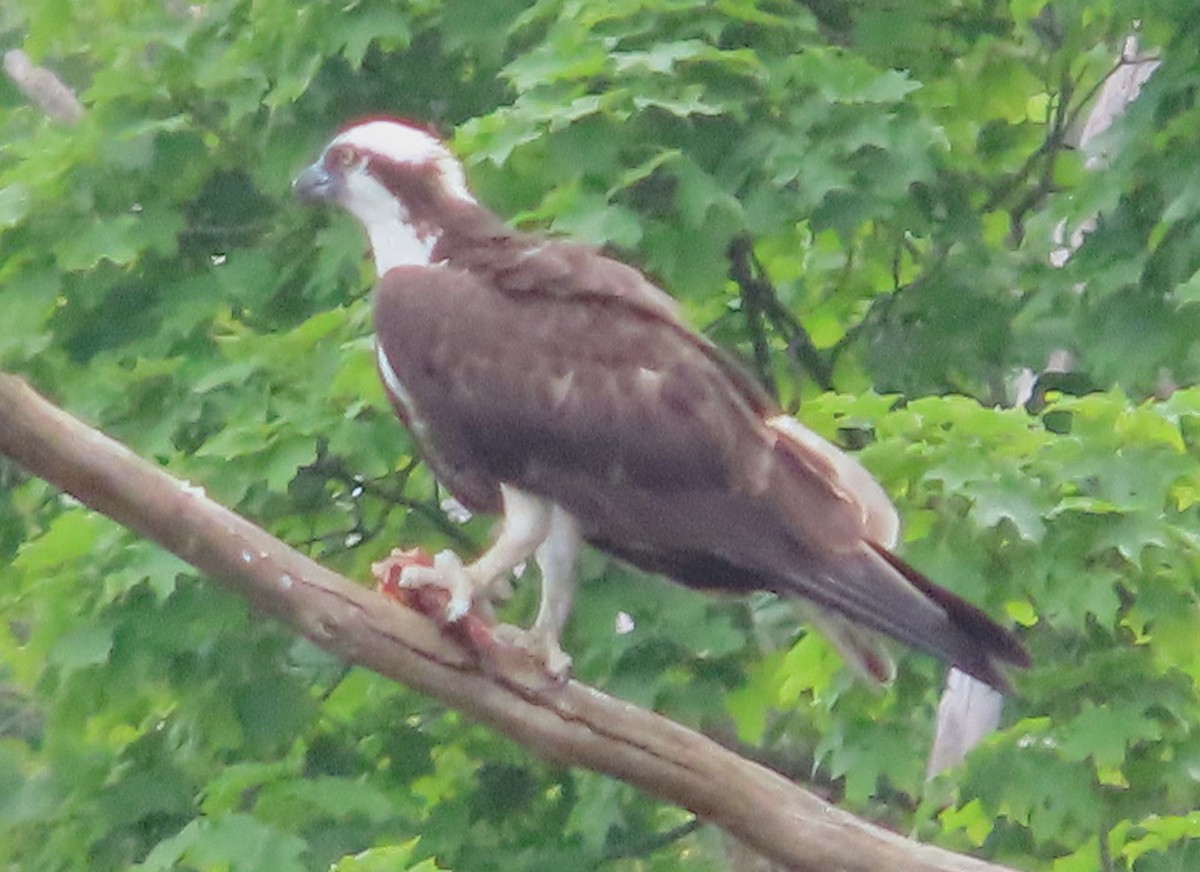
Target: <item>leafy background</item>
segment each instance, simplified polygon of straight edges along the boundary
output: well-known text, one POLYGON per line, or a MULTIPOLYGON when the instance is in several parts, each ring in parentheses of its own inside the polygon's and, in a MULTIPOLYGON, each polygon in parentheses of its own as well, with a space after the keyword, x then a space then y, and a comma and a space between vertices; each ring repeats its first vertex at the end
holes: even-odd
MULTIPOLYGON (((694 323, 740 355, 808 425, 856 450, 895 497, 906 520, 905 556, 935 578, 1021 627, 1038 665, 1018 678, 1003 730, 929 791, 922 778, 942 670, 924 656, 904 656, 895 687, 877 694, 857 683, 823 641, 802 631, 793 608, 767 598, 715 602, 589 554, 567 643, 581 678, 724 738, 858 812, 920 837, 1032 870, 1186 870, 1200 867, 1200 625, 1196 581, 1200 558, 1200 152, 1200 29, 1191 0, 1161 2, 660 0, 358 0, 348 3, 15 0, 0 6, 0 49, 22 48, 77 90, 88 112, 75 127, 51 123, 6 80, 0 86, 0 361, 71 410, 335 568, 365 580, 369 563, 397 543, 475 550, 487 539, 487 520, 448 521, 436 486, 387 410, 371 364, 365 243, 351 221, 298 208, 288 182, 342 122, 381 111, 430 121, 451 136, 482 199, 517 224, 587 239, 640 266, 683 301, 694 323), (1071 141, 1134 28, 1162 63, 1124 119, 1101 139, 1105 165, 1089 171, 1071 141), (1043 379, 1032 403, 1014 408, 1014 373, 1040 369, 1057 349, 1071 352, 1073 372, 1043 379), (1058 228, 1072 229, 1099 220, 1063 269, 1049 265, 1058 228)), ((376 870, 721 869, 737 862, 718 833, 611 780, 552 767, 427 699, 329 659, 163 554, 9 465, 0 468, 0 857, 5 869, 376 870)), ((529 619, 533 585, 524 585, 507 617, 529 619)))

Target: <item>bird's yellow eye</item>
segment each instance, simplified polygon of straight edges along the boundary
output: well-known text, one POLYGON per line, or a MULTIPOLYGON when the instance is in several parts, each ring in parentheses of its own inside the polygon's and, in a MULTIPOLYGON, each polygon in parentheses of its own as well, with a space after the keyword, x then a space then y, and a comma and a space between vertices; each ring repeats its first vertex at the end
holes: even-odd
POLYGON ((360 155, 355 149, 348 146, 342 146, 332 151, 331 156, 334 163, 344 168, 348 168, 358 163, 360 159, 360 155))

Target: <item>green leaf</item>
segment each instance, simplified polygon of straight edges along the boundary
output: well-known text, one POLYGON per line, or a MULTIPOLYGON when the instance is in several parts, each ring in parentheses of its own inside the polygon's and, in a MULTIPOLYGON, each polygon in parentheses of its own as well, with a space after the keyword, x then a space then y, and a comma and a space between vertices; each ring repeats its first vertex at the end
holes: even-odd
POLYGON ((108 525, 107 520, 86 510, 78 509, 60 514, 51 524, 45 533, 22 548, 14 563, 16 567, 33 576, 45 575, 62 566, 78 560, 89 554, 95 545, 102 529, 108 525))
POLYGON ((27 185, 12 183, 0 189, 0 231, 19 224, 30 210, 32 194, 27 185))
POLYGON ((996 824, 994 817, 988 813, 979 799, 975 798, 960 807, 948 807, 938 817, 947 832, 962 831, 975 847, 981 846, 994 829, 996 824))
POLYGON ((1061 730, 1060 747, 1065 758, 1071 760, 1093 759, 1100 768, 1117 767, 1124 762, 1128 748, 1136 742, 1157 740, 1162 734, 1158 723, 1147 715, 1142 704, 1134 702, 1116 702, 1100 705, 1085 702, 1081 710, 1069 724, 1064 724, 1061 730))
POLYGON ((307 724, 314 711, 314 706, 308 693, 294 682, 264 677, 259 680, 238 689, 233 700, 240 726, 247 740, 265 745, 284 741, 307 724))
POLYGON ((167 872, 182 861, 202 869, 226 869, 232 872, 260 872, 266 868, 283 872, 300 872, 308 867, 301 860, 307 846, 304 840, 262 823, 250 816, 242 814, 231 814, 215 820, 195 819, 176 835, 158 844, 137 868, 146 872, 167 872))
POLYGON ((182 218, 163 209, 152 214, 123 214, 96 219, 80 232, 69 236, 54 246, 54 252, 61 268, 66 271, 83 271, 99 266, 104 260, 119 266, 131 264, 144 252, 168 253, 174 246, 176 237, 182 226, 182 218))
POLYGON ((853 56, 820 51, 811 51, 797 55, 793 62, 797 75, 816 84, 823 99, 830 102, 863 103, 885 103, 897 101, 921 87, 921 83, 913 80, 907 73, 897 70, 877 70, 853 56))
POLYGON ((369 849, 353 856, 343 858, 333 866, 333 872, 392 872, 396 870, 403 872, 438 872, 447 868, 437 864, 432 858, 427 858, 413 864, 412 856, 419 843, 417 838, 403 844, 369 849))
POLYGON ((992 527, 1003 521, 1010 521, 1021 537, 1034 543, 1042 541, 1046 533, 1046 528, 1042 518, 1042 510, 1026 494, 1021 492, 1018 481, 972 481, 959 491, 974 502, 972 514, 981 527, 992 527))
POLYGON ((112 627, 104 625, 92 625, 77 629, 59 638, 49 652, 51 662, 68 670, 72 670, 105 662, 108 658, 113 644, 112 627))
POLYGON ((624 822, 617 800, 622 788, 619 782, 591 773, 581 773, 575 782, 579 797, 566 824, 569 831, 581 839, 591 852, 598 853, 609 837, 610 831, 624 822))
POLYGON ((378 43, 388 51, 407 48, 412 38, 410 22, 402 9, 389 5, 362 4, 355 10, 337 17, 336 35, 337 41, 341 42, 343 55, 353 69, 360 68, 371 44, 378 43))
POLYGON ((1127 842, 1121 851, 1121 855, 1130 863, 1134 863, 1144 854, 1154 851, 1166 851, 1176 843, 1200 838, 1200 812, 1192 812, 1186 815, 1161 817, 1153 815, 1137 822, 1133 831, 1136 835, 1127 842))
POLYGON ((1060 857, 1054 860, 1052 867, 1052 872, 1089 872, 1098 868, 1102 868, 1102 860, 1100 854, 1098 839, 1090 839, 1078 850, 1067 856, 1060 857))

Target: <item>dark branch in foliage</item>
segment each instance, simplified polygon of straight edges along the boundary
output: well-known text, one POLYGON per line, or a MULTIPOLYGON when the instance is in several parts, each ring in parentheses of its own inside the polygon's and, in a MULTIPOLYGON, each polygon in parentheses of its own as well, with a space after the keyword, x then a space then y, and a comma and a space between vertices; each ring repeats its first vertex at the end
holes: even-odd
MULTIPOLYGON (((335 481, 351 490, 357 489, 378 499, 393 508, 403 508, 418 514, 446 537, 465 550, 474 550, 478 544, 442 512, 438 506, 406 496, 400 486, 390 486, 381 480, 365 478, 351 471, 342 458, 334 455, 321 454, 311 468, 329 481, 335 481)), ((355 529, 363 533, 364 539, 369 537, 365 531, 370 530, 372 535, 379 532, 365 523, 359 510, 355 529)), ((407 470, 402 471, 398 477, 402 483, 411 467, 407 470)))
POLYGON ((1027 157, 1021 168, 1006 178, 1003 184, 995 187, 983 207, 984 212, 992 211, 1011 197, 1037 174, 1037 179, 1016 201, 1011 209, 1011 235, 1014 242, 1019 242, 1022 236, 1025 217, 1030 211, 1038 207, 1054 189, 1054 176, 1057 158, 1068 145, 1069 132, 1079 123, 1079 119, 1108 81, 1124 67, 1139 60, 1122 54, 1109 70, 1085 92, 1076 99, 1079 81, 1066 70, 1062 74, 1055 98, 1049 110, 1046 135, 1037 149, 1027 157))
MULTIPOLYGON (((993 185, 981 211, 993 211, 1024 189, 1011 208, 1011 226, 1010 237, 1015 245, 1021 240, 1026 214, 1040 206, 1054 188, 1053 178, 1058 157, 1068 145, 1069 132, 1077 126, 1082 115, 1112 76, 1129 64, 1152 60, 1154 56, 1132 57, 1123 54, 1104 75, 1086 91, 1076 96, 1080 83, 1065 73, 1059 85, 1058 97, 1048 111, 1047 132, 1039 147, 1027 157, 1019 169, 1005 177, 1002 184, 993 185), (1036 181, 1030 182, 1036 172, 1036 181)), ((919 255, 908 240, 902 240, 893 263, 893 288, 891 293, 878 296, 870 304, 863 318, 848 329, 826 354, 828 370, 832 370, 840 356, 866 332, 879 325, 904 292, 921 281, 920 277, 908 283, 901 283, 899 272, 901 248, 906 248, 914 258, 919 255)), ((933 254, 935 260, 942 260, 948 252, 939 250, 933 254)))
POLYGON ((1130 57, 1123 52, 1110 69, 1082 95, 1070 109, 1066 119, 1066 125, 1068 129, 1074 128, 1085 111, 1090 111, 1092 102, 1113 76, 1114 76, 1126 66, 1156 61, 1160 58, 1155 54, 1130 57))
POLYGON ((820 25, 823 33, 828 40, 840 45, 849 45, 855 22, 853 14, 854 7, 843 0, 796 0, 800 5, 806 7, 820 25))
POLYGON ((763 297, 771 292, 770 288, 763 288, 763 282, 751 274, 748 253, 750 242, 745 236, 739 236, 732 241, 729 248, 730 266, 730 276, 739 286, 741 292, 742 308, 750 335, 756 374, 774 397, 778 394, 772 371, 763 310, 763 297))
POLYGON ((1027 190, 1011 209, 1011 234, 1014 242, 1019 242, 1023 234, 1025 216, 1033 209, 1040 205, 1053 190, 1055 169, 1059 155, 1067 145, 1067 133, 1069 129, 1069 115, 1068 110, 1075 86, 1068 73, 1064 73, 1059 87, 1057 99, 1053 103, 1046 137, 1039 151, 1041 159, 1041 169, 1035 184, 1027 190))
POLYGON ((1002 184, 994 186, 990 195, 980 211, 985 213, 993 211, 1023 188, 1034 174, 1038 174, 1037 181, 1021 195, 1011 210, 1013 240, 1019 240, 1025 214, 1039 203, 1050 192, 1055 162, 1058 154, 1066 145, 1066 107, 1070 100, 1073 83, 1064 75, 1048 121, 1047 133, 1039 147, 1030 154, 1019 169, 1005 178, 1002 184))
POLYGON ((623 842, 606 851, 604 855, 592 868, 599 869, 609 863, 622 859, 649 857, 658 851, 686 837, 701 828, 705 822, 694 816, 692 819, 662 833, 657 833, 641 838, 623 842))
POLYGON ((765 321, 786 338, 788 351, 793 358, 823 390, 832 390, 832 365, 813 344, 810 336, 798 319, 781 303, 774 287, 765 277, 764 269, 754 256, 750 238, 744 235, 735 238, 729 245, 730 277, 738 284, 753 343, 756 369, 763 382, 775 393, 771 371, 765 321))

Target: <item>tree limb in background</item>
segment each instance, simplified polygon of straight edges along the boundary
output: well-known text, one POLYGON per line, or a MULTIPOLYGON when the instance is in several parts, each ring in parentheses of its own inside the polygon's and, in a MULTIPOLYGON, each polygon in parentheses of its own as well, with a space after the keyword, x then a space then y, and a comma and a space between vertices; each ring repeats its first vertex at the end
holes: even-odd
MULTIPOLYGON (((1155 55, 1140 55, 1135 37, 1129 37, 1112 69, 1067 111, 1074 85, 1065 77, 1044 145, 1030 157, 1015 179, 1023 183, 1041 156, 1049 156, 1041 180, 1014 209, 1014 227, 1022 224, 1024 212, 1034 207, 1043 194, 1051 189, 1054 157, 1067 145, 1083 149, 1086 155, 1085 167, 1094 170, 1103 166, 1105 157, 1094 150, 1094 139, 1123 114, 1160 63, 1155 55), (1090 110, 1081 123, 1080 114, 1085 107, 1090 110), (1079 128, 1072 143, 1070 131, 1079 128)), ((927 780, 962 762, 968 752, 1000 725, 1004 698, 987 686, 951 668, 938 709, 935 738, 927 764, 927 780)), ((1073 357, 1068 349, 1055 349, 1039 376, 1026 368, 1012 379, 1012 406, 1025 406, 1048 375, 1070 372, 1073 357)), ((1096 223, 1094 218, 1072 232, 1065 245, 1051 255, 1052 266, 1062 267, 1096 223)), ((1056 238, 1068 235, 1065 220, 1055 230, 1056 238)))
POLYGON ((72 125, 82 120, 85 110, 72 90, 48 69, 35 65, 25 52, 15 48, 4 53, 3 66, 7 75, 29 100, 39 107, 49 118, 60 123, 72 125))
POLYGON ((998 728, 1003 711, 1003 695, 981 682, 953 667, 947 675, 945 688, 938 705, 935 736, 927 761, 926 776, 928 780, 962 762, 967 753, 998 728))
POLYGON ((557 685, 538 668, 509 667, 480 669, 474 654, 443 635, 430 620, 319 565, 236 514, 208 499, 200 489, 179 481, 48 402, 15 376, 0 373, 0 451, 93 509, 150 538, 348 663, 364 666, 456 708, 555 763, 585 767, 621 779, 659 797, 689 809, 757 851, 800 872, 999 872, 1000 867, 914 842, 843 812, 771 771, 742 758, 692 730, 575 681, 557 685))

